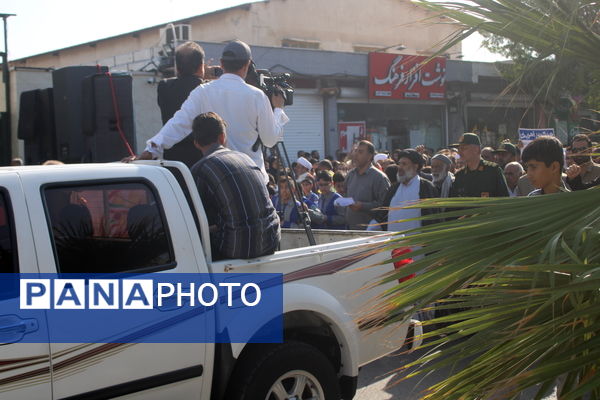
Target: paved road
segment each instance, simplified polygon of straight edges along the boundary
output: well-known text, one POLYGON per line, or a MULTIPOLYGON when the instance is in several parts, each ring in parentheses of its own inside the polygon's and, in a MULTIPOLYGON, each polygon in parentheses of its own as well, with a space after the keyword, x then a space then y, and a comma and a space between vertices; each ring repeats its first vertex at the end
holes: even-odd
MULTIPOLYGON (((412 361, 416 360, 421 353, 417 352, 409 355, 403 355, 393 354, 364 366, 359 373, 358 390, 354 400, 386 400, 390 399, 399 400, 415 400, 420 398, 426 388, 446 377, 453 369, 449 367, 441 371, 437 371, 425 377, 418 377, 395 384, 398 380, 401 374, 392 372, 403 365, 412 361)), ((535 394, 535 388, 521 395, 521 400, 526 400, 533 399, 535 394)), ((556 395, 554 393, 543 400, 556 400, 556 395)))
POLYGON ((410 355, 402 354, 392 354, 365 366, 361 370, 359 374, 358 390, 354 400, 385 400, 389 399, 414 400, 418 399, 423 395, 422 391, 447 375, 449 371, 443 371, 432 374, 424 378, 415 378, 402 382, 396 383, 402 375, 393 371, 405 364, 416 360, 421 352, 416 352, 410 355))

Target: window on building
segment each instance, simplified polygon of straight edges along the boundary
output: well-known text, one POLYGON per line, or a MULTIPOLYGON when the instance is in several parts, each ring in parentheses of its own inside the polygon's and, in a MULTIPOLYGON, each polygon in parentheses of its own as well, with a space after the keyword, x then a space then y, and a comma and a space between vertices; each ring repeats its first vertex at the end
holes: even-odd
POLYGON ((160 201, 147 183, 127 183, 93 184, 87 185, 52 187, 44 190, 47 216, 50 225, 58 271, 63 273, 84 272, 88 273, 150 271, 174 268, 175 261, 168 231, 160 201))
POLYGON ((14 233, 15 234, 8 196, 8 194, 4 189, 0 188, 0 273, 14 273, 18 272, 17 252, 14 233))
POLYGON ((320 42, 315 40, 310 40, 291 38, 286 38, 282 40, 282 47, 298 48, 311 49, 320 49, 320 42))
POLYGON ((340 139, 340 145, 346 152, 350 151, 352 144, 364 138, 371 141, 378 151, 390 151, 423 145, 435 152, 446 145, 446 140, 444 132, 444 109, 442 105, 379 103, 338 103, 338 121, 340 125, 340 133, 341 137, 345 121, 349 123, 363 122, 365 126, 364 136, 360 136, 358 130, 347 130, 340 139))

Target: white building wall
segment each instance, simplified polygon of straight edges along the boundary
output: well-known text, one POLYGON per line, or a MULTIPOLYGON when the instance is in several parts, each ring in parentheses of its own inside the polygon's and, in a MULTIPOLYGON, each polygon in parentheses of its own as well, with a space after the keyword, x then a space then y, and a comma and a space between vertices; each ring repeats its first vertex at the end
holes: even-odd
MULTIPOLYGON (((393 47, 401 44, 405 47, 402 52, 408 54, 429 54, 457 28, 447 19, 437 17, 407 0, 374 0, 367 2, 363 0, 272 0, 249 4, 199 16, 195 16, 176 22, 190 24, 192 28, 192 40, 208 42, 223 42, 238 38, 252 45, 280 47, 283 39, 299 39, 319 42, 319 50, 354 52, 357 45, 378 48, 393 47)), ((149 28, 13 61, 12 66, 24 66, 61 68, 65 66, 102 64, 119 66, 131 64, 149 58, 147 52, 152 52, 151 57, 156 56, 161 44, 160 26, 149 28)), ((460 45, 448 51, 454 53, 460 52, 460 45)))
MULTIPOLYGON (((406 54, 430 54, 440 42, 455 29, 448 21, 435 18, 428 23, 419 22, 433 15, 405 0, 375 0, 367 3, 362 0, 272 0, 248 4, 180 21, 192 25, 192 40, 211 42, 221 42, 239 38, 253 45, 280 47, 283 39, 311 40, 318 42, 320 50, 354 52, 356 45, 379 48, 402 45, 406 54)), ((61 68, 66 66, 98 64, 108 66, 112 72, 150 70, 156 67, 151 62, 158 63, 161 46, 160 26, 145 29, 10 62, 13 67, 61 68)), ((324 153, 323 99, 317 95, 305 109, 300 101, 288 110, 293 116, 285 139, 294 148, 306 150, 305 145, 324 153), (318 133, 320 138, 310 136, 318 133), (321 109, 317 110, 317 104, 321 104, 321 109)), ((160 128, 160 117, 156 103, 156 86, 146 82, 152 77, 136 71, 134 79, 134 106, 138 152, 143 146, 144 142, 160 128)), ((17 153, 16 135, 19 97, 20 93, 17 83, 13 88, 11 96, 13 115, 13 153, 17 153)), ((25 84, 21 82, 21 91, 51 86, 51 78, 44 83, 32 79, 25 84)), ((449 52, 460 52, 460 45, 449 52)))

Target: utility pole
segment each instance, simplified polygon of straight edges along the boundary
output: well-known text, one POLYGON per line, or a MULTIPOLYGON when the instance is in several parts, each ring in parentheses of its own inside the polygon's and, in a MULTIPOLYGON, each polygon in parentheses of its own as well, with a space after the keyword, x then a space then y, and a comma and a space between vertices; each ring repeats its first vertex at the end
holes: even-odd
POLYGON ((2 125, 0 128, 1 135, 0 140, 0 166, 9 165, 12 157, 11 128, 11 113, 10 90, 10 82, 8 62, 8 50, 7 27, 7 19, 11 16, 15 16, 15 14, 0 13, 0 17, 3 19, 4 37, 4 52, 1 53, 2 57, 3 80, 5 91, 5 108, 1 118, 2 125))

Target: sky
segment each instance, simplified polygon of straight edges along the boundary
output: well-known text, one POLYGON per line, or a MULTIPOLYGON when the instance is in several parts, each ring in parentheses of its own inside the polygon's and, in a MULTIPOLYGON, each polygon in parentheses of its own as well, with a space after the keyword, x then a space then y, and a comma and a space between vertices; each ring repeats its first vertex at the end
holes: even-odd
MULTIPOLYGON (((8 46, 9 60, 17 59, 128 32, 233 6, 252 1, 250 0, 221 0, 217 1, 199 0, 104 0, 100 2, 85 0, 3 0, 0 4, 0 13, 9 13, 18 15, 8 18, 8 46)), ((480 48, 480 37, 472 36, 463 43, 464 61, 496 61, 502 59, 480 48)), ((4 32, 0 28, 1 47, 4 52, 4 32)))

